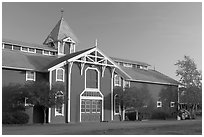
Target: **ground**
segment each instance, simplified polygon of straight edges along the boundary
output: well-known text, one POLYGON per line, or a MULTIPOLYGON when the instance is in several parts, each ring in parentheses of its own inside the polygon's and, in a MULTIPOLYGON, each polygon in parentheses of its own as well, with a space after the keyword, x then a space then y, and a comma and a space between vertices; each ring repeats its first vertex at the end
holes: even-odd
POLYGON ((116 122, 112 122, 90 123, 80 123, 58 124, 48 124, 40 125, 42 124, 26 125, 3 125, 2 130, 2 134, 5 135, 19 135, 23 134, 32 135, 36 134, 41 135, 49 134, 56 135, 111 135, 135 135, 133 134, 142 135, 158 135, 156 134, 165 135, 201 135, 202 133, 202 118, 198 118, 200 119, 190 120, 184 120, 180 121, 172 120, 162 120, 140 121, 132 121, 116 122))

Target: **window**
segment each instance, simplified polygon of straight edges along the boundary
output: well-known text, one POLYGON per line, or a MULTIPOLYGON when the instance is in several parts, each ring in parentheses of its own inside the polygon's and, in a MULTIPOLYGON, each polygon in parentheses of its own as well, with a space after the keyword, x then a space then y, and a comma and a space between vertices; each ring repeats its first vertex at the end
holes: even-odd
POLYGON ((16 50, 20 50, 22 48, 20 46, 14 45, 13 44, 13 49, 16 50))
POLYGON ((126 67, 132 67, 132 64, 128 63, 124 63, 123 66, 126 67))
POLYGON ((126 87, 130 87, 130 81, 124 81, 124 86, 126 87))
POLYGON ((81 113, 91 113, 89 112, 94 113, 100 113, 101 111, 101 101, 100 100, 96 100, 82 99, 81 102, 81 113))
POLYGON ((36 51, 34 48, 30 48, 29 47, 28 52, 33 53, 37 52, 36 51))
POLYGON ((64 83, 64 69, 60 68, 56 70, 56 81, 63 81, 64 83))
POLYGON ((43 54, 45 55, 49 55, 49 51, 47 50, 43 50, 43 54))
POLYGON ((43 50, 41 49, 36 49, 36 53, 43 54, 43 50))
POLYGON ((86 81, 85 85, 86 83, 86 88, 91 88, 98 89, 99 88, 99 84, 98 86, 99 83, 99 80, 98 75, 99 77, 98 73, 99 73, 97 69, 91 69, 89 68, 86 72, 86 81))
POLYGON ((121 86, 121 77, 117 75, 115 75, 114 78, 114 86, 121 86))
POLYGON ((8 44, 4 44, 4 49, 11 49, 12 51, 12 45, 8 44))
POLYGON ((26 47, 21 47, 21 51, 27 52, 28 50, 28 48, 26 47))
POLYGON ((175 107, 175 102, 170 102, 170 107, 175 107))
POLYGON ((157 107, 162 107, 162 102, 161 101, 157 101, 157 107))
POLYGON ((57 104, 55 108, 55 116, 60 115, 62 115, 63 117, 64 113, 64 106, 62 102, 63 102, 64 96, 63 92, 62 91, 58 91, 56 95, 56 100, 57 104))
POLYGON ((31 80, 31 81, 35 81, 35 77, 36 73, 32 71, 26 71, 26 81, 31 80))
POLYGON ((119 100, 120 102, 119 97, 117 94, 116 94, 114 97, 114 114, 119 114, 120 104, 119 100))

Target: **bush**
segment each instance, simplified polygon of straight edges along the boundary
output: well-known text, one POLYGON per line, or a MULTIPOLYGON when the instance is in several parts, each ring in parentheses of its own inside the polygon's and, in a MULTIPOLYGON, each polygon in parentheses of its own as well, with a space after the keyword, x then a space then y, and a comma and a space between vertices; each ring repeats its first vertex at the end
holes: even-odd
POLYGON ((168 113, 159 111, 156 111, 152 113, 151 119, 156 119, 165 120, 170 117, 168 113))
POLYGON ((23 112, 17 111, 15 112, 4 112, 2 115, 2 124, 24 124, 28 123, 29 119, 29 118, 28 114, 27 114, 23 112))

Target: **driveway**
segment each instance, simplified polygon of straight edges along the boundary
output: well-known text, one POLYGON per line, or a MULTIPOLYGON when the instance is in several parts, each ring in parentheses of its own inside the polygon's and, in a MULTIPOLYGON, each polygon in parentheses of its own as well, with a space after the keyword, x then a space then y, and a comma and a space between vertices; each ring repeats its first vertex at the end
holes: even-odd
POLYGON ((13 126, 7 125, 2 127, 2 131, 3 135, 36 135, 34 134, 41 135, 50 135, 48 134, 57 135, 91 135, 101 135, 105 134, 114 135, 128 135, 128 134, 132 135, 136 134, 149 135, 155 135, 159 134, 166 135, 173 135, 177 134, 177 135, 181 134, 186 135, 201 135, 202 133, 202 119, 200 118, 201 119, 191 120, 185 120, 181 121, 171 120, 163 120, 141 121, 132 121, 116 122, 112 122, 90 123, 80 123, 58 124, 46 124, 42 125, 38 124, 30 125, 18 125, 20 126, 12 125, 13 126))

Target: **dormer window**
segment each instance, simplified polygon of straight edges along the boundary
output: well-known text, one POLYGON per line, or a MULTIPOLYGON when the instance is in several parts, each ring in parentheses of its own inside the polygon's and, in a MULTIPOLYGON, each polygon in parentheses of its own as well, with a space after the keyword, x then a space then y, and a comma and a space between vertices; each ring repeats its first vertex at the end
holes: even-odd
POLYGON ((70 43, 70 54, 75 52, 75 44, 74 43, 70 43))

